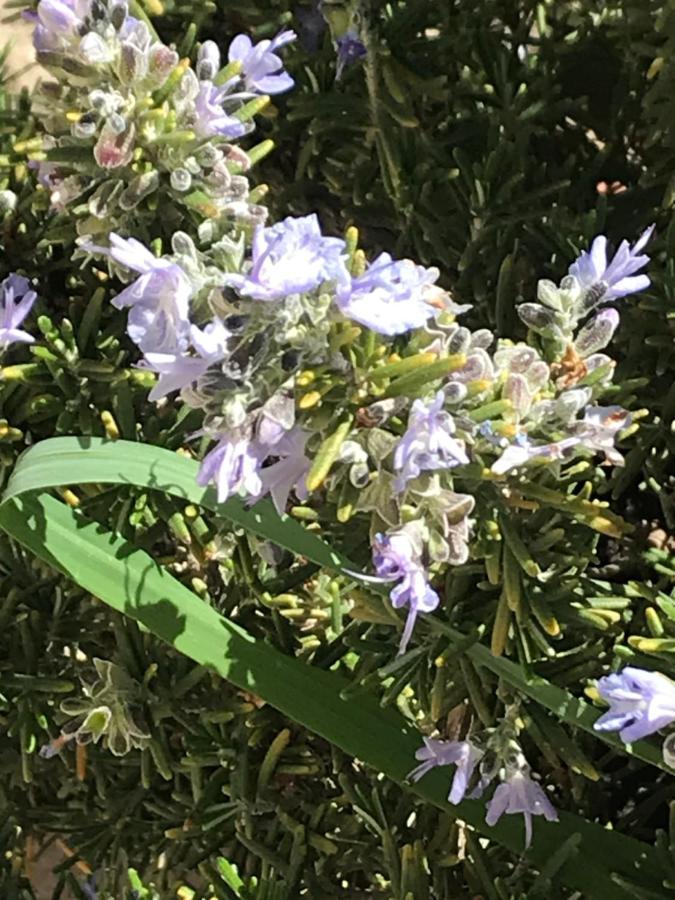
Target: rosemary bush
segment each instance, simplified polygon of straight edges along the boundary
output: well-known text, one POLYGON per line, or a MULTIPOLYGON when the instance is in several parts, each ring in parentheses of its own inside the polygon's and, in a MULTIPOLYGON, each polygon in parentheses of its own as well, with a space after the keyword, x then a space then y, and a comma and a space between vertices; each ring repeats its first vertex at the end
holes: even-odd
POLYGON ((1 511, 0 681, 3 896, 30 897, 34 847, 50 840, 66 848, 54 896, 287 898, 308 897, 668 897, 675 885, 672 723, 675 719, 673 555, 673 320, 670 11, 661 3, 360 3, 172 4, 43 0, 32 14, 45 82, 32 94, 14 95, 6 72, 0 112, 0 271, 3 295, 0 455, 7 492, 1 511))

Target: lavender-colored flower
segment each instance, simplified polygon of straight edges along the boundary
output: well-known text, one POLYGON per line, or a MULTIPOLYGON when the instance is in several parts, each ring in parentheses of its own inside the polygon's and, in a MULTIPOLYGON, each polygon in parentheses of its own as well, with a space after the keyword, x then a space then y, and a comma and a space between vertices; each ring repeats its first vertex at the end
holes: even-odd
POLYGON ((395 449, 393 464, 400 473, 395 482, 395 489, 399 492, 403 491, 408 481, 419 476, 424 471, 447 469, 468 463, 464 442, 455 438, 455 425, 452 416, 443 409, 445 398, 443 390, 437 392, 436 397, 426 405, 421 399, 414 402, 410 413, 407 430, 395 449))
POLYGON ((548 461, 562 460, 566 452, 580 443, 580 437, 570 437, 546 444, 533 444, 525 433, 520 433, 512 444, 507 447, 491 467, 491 471, 497 475, 502 475, 514 469, 525 465, 535 460, 548 461))
POLYGON ((404 653, 412 634, 418 613, 427 613, 436 609, 440 601, 438 595, 428 583, 427 574, 421 560, 421 539, 413 523, 409 524, 389 533, 375 535, 373 550, 373 561, 378 578, 387 581, 398 581, 397 585, 390 591, 390 599, 394 608, 408 607, 408 614, 398 653, 404 653))
POLYGON ((593 452, 603 452, 608 463, 614 465, 623 465, 624 459, 614 446, 614 442, 618 434, 630 425, 631 417, 627 411, 617 405, 605 407, 597 406, 588 408, 583 420, 578 426, 577 442, 582 447, 593 452))
POLYGON ((283 62, 275 52, 297 38, 295 32, 288 30, 280 32, 273 40, 263 40, 254 45, 247 35, 241 34, 234 38, 229 48, 228 57, 230 62, 240 61, 246 89, 265 94, 277 94, 289 90, 294 84, 293 78, 283 70, 283 62))
POLYGON ((336 41, 337 51, 336 81, 340 79, 346 67, 362 59, 368 54, 365 46, 354 29, 350 29, 336 41))
POLYGON ((220 135, 229 139, 233 139, 241 136, 249 130, 247 125, 225 111, 223 105, 225 98, 234 99, 230 94, 231 82, 219 87, 209 81, 201 81, 194 102, 193 128, 198 137, 205 138, 220 135))
POLYGON ((489 826, 494 826, 503 814, 523 814, 525 821, 525 841, 526 847, 530 847, 532 836, 532 815, 543 815, 548 821, 557 822, 558 818, 557 812, 547 797, 541 786, 531 779, 525 769, 515 769, 508 773, 506 781, 499 785, 488 805, 486 821, 489 826))
POLYGON ((79 31, 89 10, 90 0, 40 0, 36 11, 37 22, 33 35, 33 41, 35 49, 39 53, 46 51, 57 51, 68 47, 69 43, 79 37, 79 31))
POLYGON ((650 278, 644 274, 639 275, 635 274, 649 262, 649 256, 641 253, 652 236, 654 225, 645 230, 638 240, 632 247, 624 239, 609 264, 607 258, 607 238, 603 235, 596 237, 591 246, 590 252, 585 252, 569 267, 569 274, 575 277, 584 291, 593 295, 590 308, 600 302, 607 302, 646 289, 650 284, 650 278))
POLYGON ((260 478, 260 467, 265 454, 260 444, 250 438, 245 429, 235 429, 229 434, 221 438, 218 443, 203 459, 197 477, 197 482, 201 487, 213 482, 216 488, 218 501, 222 503, 232 495, 243 491, 246 495, 256 497, 261 496, 262 484, 260 478))
POLYGON ((181 390, 199 379, 207 370, 209 363, 200 357, 191 356, 184 352, 168 353, 162 353, 148 352, 137 366, 159 375, 158 381, 149 393, 149 401, 156 401, 173 392, 181 390))
POLYGON ((252 265, 247 274, 227 274, 225 283, 236 288, 242 295, 265 301, 279 300, 290 294, 310 292, 329 280, 342 282, 348 278, 343 258, 345 246, 341 239, 324 237, 321 232, 317 216, 313 214, 305 217, 289 217, 274 226, 258 228, 254 235, 252 247, 252 265))
POLYGON ((440 274, 436 268, 424 268, 408 260, 394 261, 388 253, 382 253, 370 265, 363 274, 341 285, 336 298, 342 313, 381 334, 394 335, 424 326, 430 318, 438 314, 439 307, 431 304, 437 303, 439 291, 433 287, 440 274))
POLYGON ((37 295, 31 288, 27 279, 16 274, 10 274, 0 285, 0 350, 15 342, 31 343, 35 340, 31 334, 19 328, 30 312, 37 295))
POLYGON ((189 304, 192 293, 192 287, 188 278, 180 267, 167 259, 156 257, 138 241, 132 238, 125 239, 113 233, 110 237, 109 255, 118 263, 128 269, 141 273, 140 277, 113 299, 112 304, 118 308, 130 308, 127 330, 130 337, 144 353, 175 353, 186 348, 190 331, 189 304))
POLYGON ((456 804, 460 803, 464 797, 475 768, 484 754, 469 741, 446 741, 424 737, 424 746, 417 750, 415 756, 422 763, 411 771, 407 777, 415 783, 433 768, 454 765, 456 769, 448 799, 451 803, 456 804))
POLYGON ((675 683, 663 674, 628 666, 621 671, 599 679, 596 685, 601 697, 609 703, 610 709, 595 722, 594 728, 599 731, 619 731, 621 739, 627 743, 639 740, 658 731, 675 720, 675 683))
POLYGON ((491 467, 491 471, 495 474, 500 475, 536 460, 546 461, 561 460, 574 448, 603 453, 607 461, 613 465, 622 465, 624 461, 623 456, 613 447, 617 434, 630 424, 630 414, 620 407, 616 406, 604 407, 597 406, 587 409, 583 420, 576 423, 574 427, 575 433, 563 439, 546 444, 533 444, 525 433, 519 434, 511 445, 507 447, 491 467))
POLYGON ((190 331, 190 341, 198 355, 194 356, 182 351, 171 353, 147 352, 139 366, 160 375, 158 381, 149 394, 150 401, 156 401, 170 393, 187 387, 198 380, 210 366, 223 359, 227 354, 227 342, 230 335, 221 320, 215 319, 202 330, 192 325, 190 331))
POLYGON ((308 435, 299 428, 295 428, 281 439, 272 450, 273 455, 279 457, 278 461, 260 470, 261 487, 256 499, 269 494, 277 511, 281 516, 285 513, 289 495, 293 491, 301 502, 307 499, 306 477, 311 467, 311 461, 305 456, 305 447, 308 435))

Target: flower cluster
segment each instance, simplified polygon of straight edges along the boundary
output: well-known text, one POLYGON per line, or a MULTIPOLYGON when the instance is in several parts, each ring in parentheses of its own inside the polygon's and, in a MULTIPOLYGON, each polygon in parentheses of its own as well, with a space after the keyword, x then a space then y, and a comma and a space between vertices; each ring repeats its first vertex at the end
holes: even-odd
MULTIPOLYGON (((44 88, 46 138, 33 163, 55 209, 72 208, 80 216, 77 256, 103 262, 124 285, 111 302, 127 314, 127 337, 138 350, 137 364, 156 377, 149 399, 164 404, 178 399, 204 417, 198 435, 212 443, 201 459, 198 483, 215 488, 220 503, 235 496, 249 505, 268 495, 281 515, 291 504, 321 502, 343 525, 357 515, 372 554, 373 575, 344 571, 349 578, 387 586, 391 608, 403 612, 399 653, 406 653, 418 623, 445 602, 441 578, 449 569, 489 555, 485 548, 521 488, 542 477, 550 480, 596 457, 610 466, 623 464, 617 442, 633 423, 629 411, 607 401, 615 363, 606 351, 620 321, 613 302, 648 287, 646 248, 651 228, 632 247, 624 240, 609 260, 606 237, 599 235, 559 282, 539 281, 536 301, 519 304, 518 314, 527 331, 526 341, 496 340, 488 329, 469 330, 458 318, 469 309, 442 288, 440 271, 383 253, 368 262, 352 230, 345 238, 324 234, 317 215, 290 217, 269 226, 244 174, 253 158, 232 143, 251 133, 253 116, 271 96, 293 86, 278 52, 295 37, 289 30, 255 44, 242 34, 230 44, 225 62, 213 41, 200 46, 193 68, 155 37, 146 23, 130 15, 124 0, 40 0, 36 15, 35 44, 39 57, 61 80, 44 88), (137 217, 143 205, 154 208, 168 196, 182 213, 164 224, 171 239, 150 242, 137 217), (196 221, 194 240, 185 221, 196 221)), ((497 780, 485 817, 491 826, 505 813, 524 814, 526 843, 531 841, 532 817, 558 818, 544 789, 533 779, 510 719, 479 741, 425 739, 412 780, 439 766, 456 766, 449 801, 479 795, 497 780)), ((628 669, 598 684, 611 709, 595 726, 634 741, 675 720, 672 684, 660 676, 628 669)), ((119 750, 146 739, 141 729, 129 726, 122 741, 120 722, 132 723, 118 689, 107 699, 96 689, 78 712, 77 739, 107 737, 119 750)), ((25 280, 13 275, 3 284, 1 344, 32 339, 19 328, 36 297, 25 280)), ((346 60, 362 53, 347 33, 341 50, 346 60)), ((524 570, 540 574, 534 561, 523 561, 524 570)))
POLYGON ((523 814, 525 827, 525 846, 529 848, 532 838, 532 816, 542 816, 549 822, 559 821, 557 813, 543 788, 530 776, 530 769, 514 735, 513 723, 507 717, 501 726, 488 735, 483 749, 473 740, 444 740, 425 737, 423 746, 416 752, 416 759, 421 763, 409 773, 408 778, 415 783, 428 772, 437 767, 456 766, 448 799, 451 804, 459 804, 467 794, 471 799, 479 799, 496 778, 499 782, 486 808, 486 823, 493 827, 503 814, 523 814), (474 780, 474 773, 478 767, 480 775, 474 780), (470 791, 472 780, 476 782, 470 791))
POLYGON ((34 43, 38 60, 54 74, 57 80, 41 84, 35 106, 47 130, 41 149, 31 154, 41 184, 49 193, 53 209, 75 211, 81 234, 106 235, 115 224, 132 221, 145 207, 154 208, 167 198, 205 220, 204 229, 212 235, 216 221, 262 222, 266 211, 251 199, 246 172, 251 157, 231 143, 254 130, 252 118, 271 97, 291 88, 294 80, 284 71, 279 51, 296 37, 292 31, 283 31, 274 38, 254 44, 243 34, 233 40, 224 66, 217 45, 211 40, 201 45, 194 69, 158 39, 148 22, 129 14, 126 0, 40 0, 35 13, 34 43))
MULTIPOLYGON (((220 501, 236 493, 252 502, 271 491, 281 512, 290 493, 303 498, 326 479, 312 477, 312 457, 327 444, 334 448, 328 489, 339 489, 345 464, 352 484, 363 489, 359 507, 373 510, 373 560, 378 580, 392 582, 391 605, 408 610, 400 648, 407 647, 417 615, 434 610, 440 601, 430 582, 439 563, 465 563, 470 552, 473 513, 479 494, 457 492, 458 483, 479 489, 482 481, 508 489, 507 476, 520 480, 528 469, 559 468, 579 458, 598 455, 614 466, 623 462, 614 442, 632 421, 628 411, 596 402, 611 381, 613 361, 603 352, 618 324, 618 312, 606 308, 584 320, 585 299, 604 279, 589 286, 570 273, 559 286, 540 282, 540 304, 524 303, 518 308, 532 335, 528 344, 494 339, 488 330, 471 331, 456 322, 464 308, 436 285, 439 272, 382 255, 369 264, 342 239, 324 236, 315 215, 255 227, 249 255, 235 239, 221 240, 202 251, 182 232, 174 233, 171 256, 157 257, 136 240, 111 234, 108 248, 84 242, 83 249, 108 256, 120 275, 138 275, 112 302, 129 310, 128 334, 142 353, 141 365, 158 375, 152 398, 179 391, 185 403, 204 410, 204 432, 218 442, 202 464, 200 483, 215 483, 220 501), (389 340, 396 335, 408 335, 403 357, 393 353, 389 340), (352 426, 332 431, 345 416, 352 426)), ((645 237, 631 250, 622 246, 604 277, 615 291, 644 287, 646 276, 625 276, 646 259, 635 255, 645 237)))

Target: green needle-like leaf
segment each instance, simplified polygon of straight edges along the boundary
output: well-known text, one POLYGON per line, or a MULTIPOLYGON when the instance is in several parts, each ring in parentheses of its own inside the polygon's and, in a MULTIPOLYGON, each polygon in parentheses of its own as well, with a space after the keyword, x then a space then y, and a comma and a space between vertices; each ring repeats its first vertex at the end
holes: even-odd
MULTIPOLYGON (((395 710, 382 709, 376 698, 362 693, 357 700, 340 696, 348 683, 339 674, 316 669, 278 651, 227 620, 162 569, 146 554, 52 497, 30 493, 16 498, 16 480, 12 492, 15 499, 6 499, 0 508, 0 527, 44 561, 117 610, 133 618, 181 652, 239 686, 260 696, 288 716, 397 782, 404 783, 420 742, 418 733, 395 710)), ((560 880, 590 897, 626 900, 632 895, 612 881, 612 872, 634 880, 639 869, 647 882, 659 887, 650 872, 657 869, 653 848, 570 814, 562 813, 558 824, 537 820, 533 845, 526 854, 532 863, 541 868, 561 843, 578 833, 589 851, 583 866, 568 862, 557 872, 560 880)), ((467 800, 456 806, 447 805, 448 775, 436 770, 411 789, 421 797, 455 815, 514 852, 523 850, 523 832, 520 817, 504 817, 493 829, 485 826, 483 802, 467 800)), ((28 482, 25 457, 22 482, 28 482)))

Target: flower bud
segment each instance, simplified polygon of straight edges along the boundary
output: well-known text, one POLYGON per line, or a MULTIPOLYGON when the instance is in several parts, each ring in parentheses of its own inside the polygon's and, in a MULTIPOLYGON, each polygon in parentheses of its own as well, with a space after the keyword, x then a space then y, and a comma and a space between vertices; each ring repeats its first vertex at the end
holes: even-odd
POLYGON ((525 416, 531 406, 532 398, 526 378, 521 374, 511 373, 507 379, 503 389, 503 395, 504 399, 508 399, 511 403, 515 412, 519 418, 525 416))
POLYGON ((528 328, 543 336, 552 338, 561 336, 562 333, 558 325, 558 318, 554 312, 541 305, 532 303, 522 303, 517 308, 517 312, 520 318, 528 328))
POLYGON ((609 308, 600 312, 585 324, 574 341, 576 352, 583 358, 598 352, 606 347, 610 342, 619 323, 619 314, 614 308, 609 308))
POLYGON ((12 190, 0 190, 0 214, 12 211, 16 208, 17 202, 17 196, 12 190))
POLYGON ((152 46, 149 52, 149 73, 155 86, 159 87, 164 83, 169 75, 178 64, 179 60, 178 54, 174 51, 162 44, 157 43, 152 46))
POLYGON ((212 81, 220 68, 221 58, 219 49, 214 41, 208 40, 201 45, 199 52, 196 67, 196 72, 198 79, 212 81))
POLYGON ((109 169, 125 166, 131 161, 134 147, 135 127, 132 122, 127 131, 118 132, 112 128, 110 122, 106 122, 101 132, 98 140, 94 148, 94 158, 99 166, 109 169))
POLYGON ((125 84, 131 84, 138 80, 142 79, 147 74, 148 64, 147 59, 140 49, 130 42, 123 42, 121 46, 119 73, 121 81, 125 84))
POLYGON ((114 28, 118 31, 122 28, 128 14, 128 6, 125 0, 117 0, 112 6, 110 14, 110 19, 114 28))
POLYGON ((553 282, 547 279, 540 279, 537 285, 537 298, 541 304, 558 311, 562 311, 562 302, 559 289, 553 282))
POLYGON ((172 188, 177 191, 182 192, 189 190, 192 182, 192 177, 189 171, 184 168, 177 168, 171 172, 170 181, 172 188))
POLYGON ((173 234, 171 241, 171 244, 173 252, 178 255, 188 256, 193 258, 197 257, 196 249, 194 243, 187 233, 182 231, 178 231, 173 234))
POLYGON ((79 51, 80 55, 85 62, 92 65, 104 64, 110 62, 113 56, 110 46, 106 42, 100 35, 95 32, 89 32, 80 40, 79 51))

